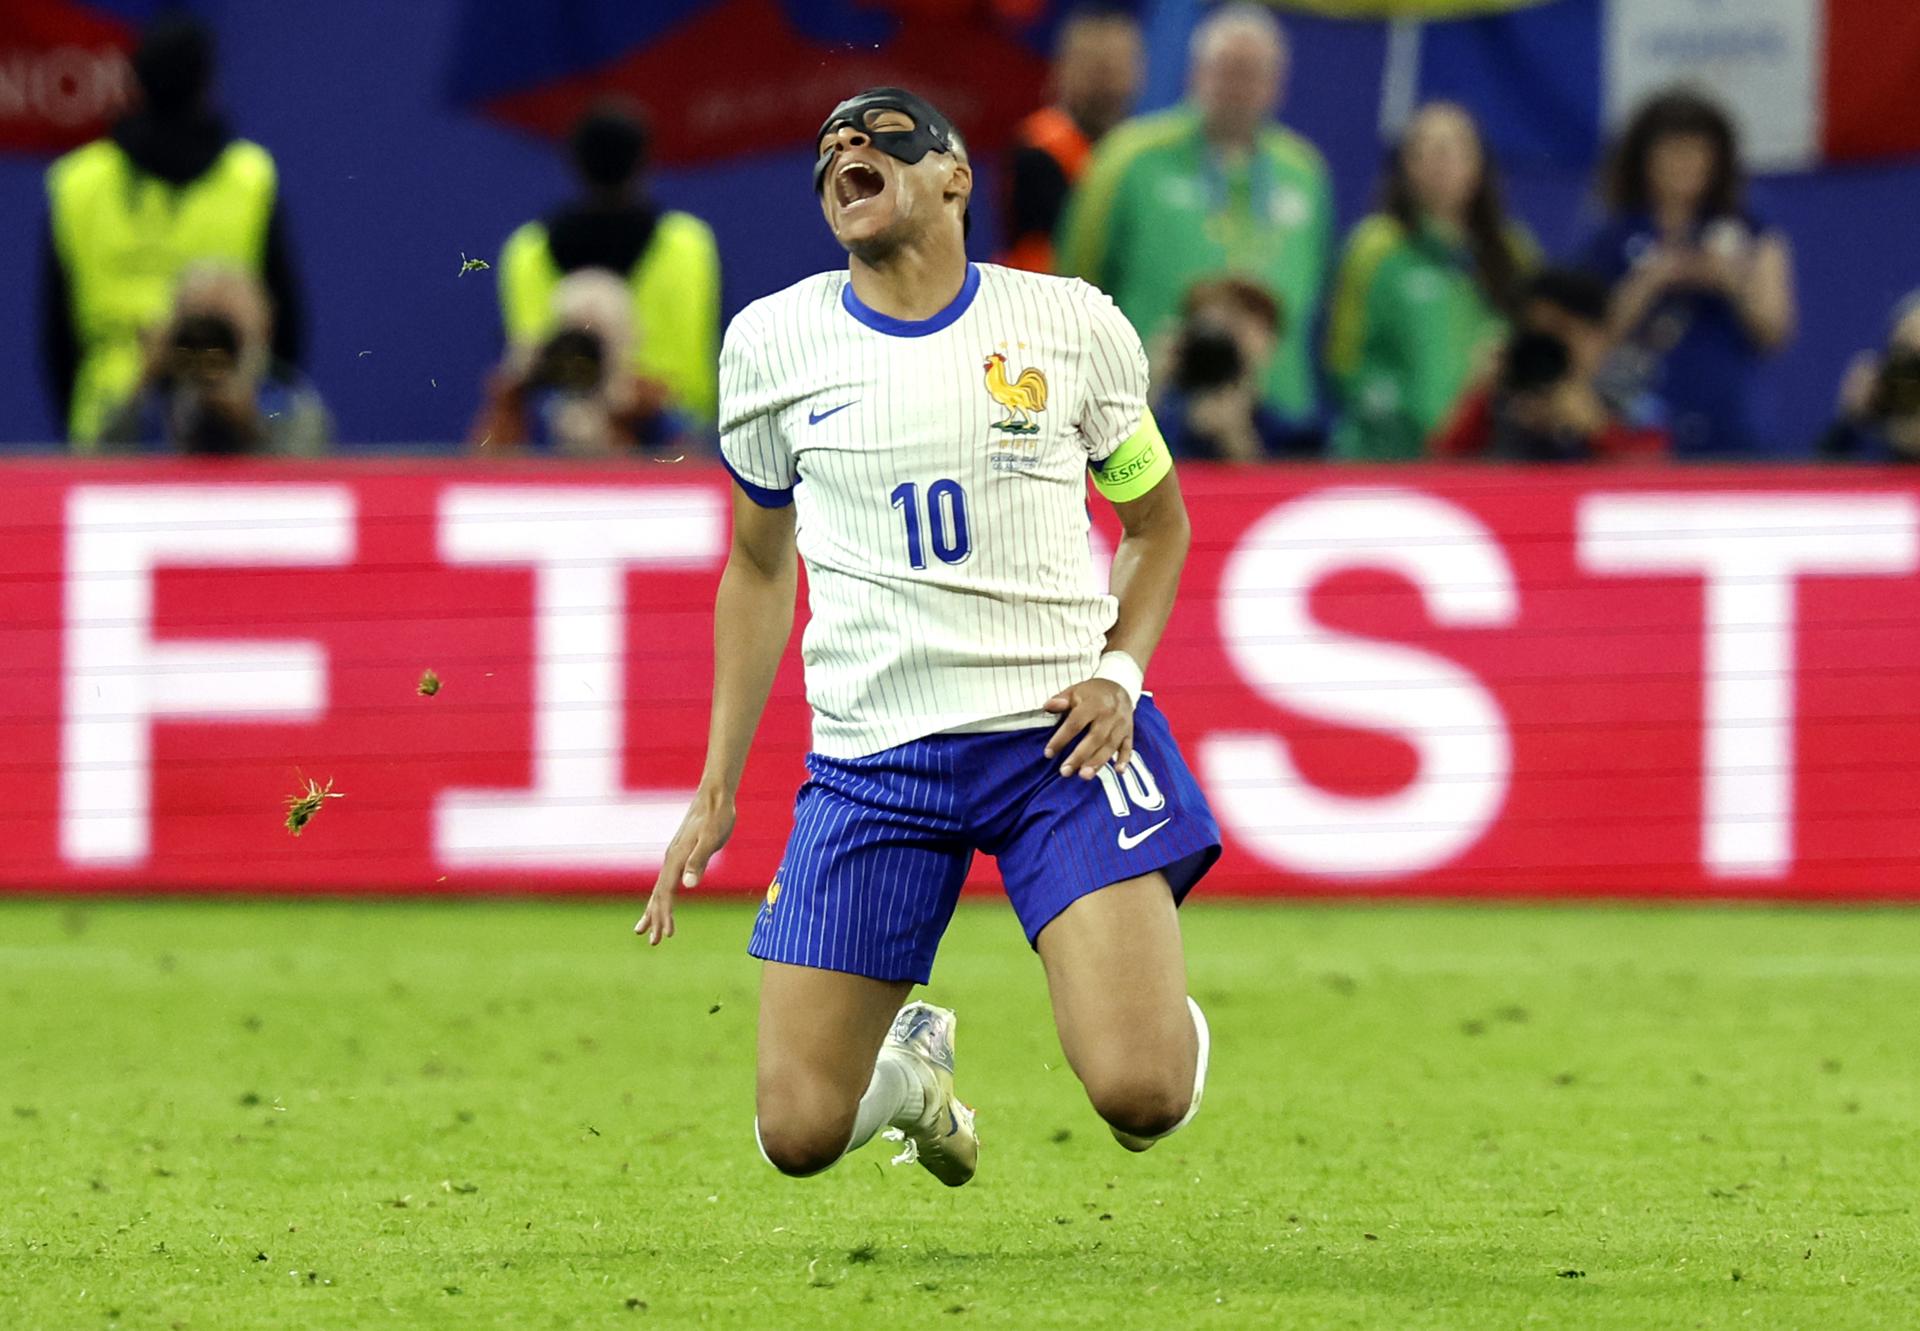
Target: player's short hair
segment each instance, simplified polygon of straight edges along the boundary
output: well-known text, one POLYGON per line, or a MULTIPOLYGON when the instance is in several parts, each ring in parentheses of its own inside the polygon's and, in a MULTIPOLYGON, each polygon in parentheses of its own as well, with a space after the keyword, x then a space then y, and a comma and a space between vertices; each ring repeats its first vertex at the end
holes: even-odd
POLYGON ((569 148, 576 170, 588 183, 604 188, 617 188, 645 172, 648 163, 649 135, 645 122, 635 108, 612 103, 603 103, 593 108, 577 122, 569 138, 569 148))
MULTIPOLYGON (((960 163, 970 165, 968 149, 959 130, 955 127, 950 134, 951 153, 960 163)), ((963 210, 963 237, 970 236, 971 230, 971 199, 963 210)))
POLYGON ((1270 8, 1240 0, 1217 8, 1194 27, 1189 44, 1189 60, 1196 63, 1205 58, 1221 39, 1232 34, 1244 32, 1264 38, 1284 57, 1289 50, 1285 29, 1270 8))

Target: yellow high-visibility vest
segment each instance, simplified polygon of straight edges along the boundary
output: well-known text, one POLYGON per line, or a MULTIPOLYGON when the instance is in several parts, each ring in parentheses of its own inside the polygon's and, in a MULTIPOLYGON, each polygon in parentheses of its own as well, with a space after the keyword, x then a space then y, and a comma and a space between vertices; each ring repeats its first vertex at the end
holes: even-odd
MULTIPOLYGON (((636 327, 634 370, 665 384, 681 407, 707 425, 716 420, 720 287, 719 257, 713 233, 706 223, 688 213, 663 212, 646 247, 627 275, 636 327)), ((509 342, 533 343, 553 327, 552 296, 563 275, 553 257, 546 227, 531 221, 511 234, 500 255, 498 288, 504 326, 509 342)))
POLYGON ((67 424, 71 441, 84 448, 94 443, 111 412, 137 387, 143 369, 142 333, 166 319, 181 271, 198 260, 226 261, 257 274, 263 270, 268 230, 276 196, 277 174, 272 157, 258 145, 241 139, 227 145, 207 172, 181 187, 143 172, 116 143, 102 138, 58 158, 46 172, 53 240, 68 278, 72 317, 81 355, 67 424))

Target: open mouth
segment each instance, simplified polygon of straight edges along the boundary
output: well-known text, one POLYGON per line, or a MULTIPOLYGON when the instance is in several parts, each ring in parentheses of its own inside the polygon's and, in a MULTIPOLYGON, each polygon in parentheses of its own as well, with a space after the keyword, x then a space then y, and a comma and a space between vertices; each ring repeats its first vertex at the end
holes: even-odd
POLYGON ((834 187, 838 203, 845 208, 875 197, 883 192, 886 184, 884 177, 875 167, 861 161, 850 161, 839 168, 834 177, 834 187))

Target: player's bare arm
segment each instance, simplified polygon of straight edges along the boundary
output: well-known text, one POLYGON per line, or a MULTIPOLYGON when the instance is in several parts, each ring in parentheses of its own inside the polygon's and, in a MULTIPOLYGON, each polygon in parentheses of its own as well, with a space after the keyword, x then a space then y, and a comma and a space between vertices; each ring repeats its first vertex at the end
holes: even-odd
POLYGON ((674 934, 673 905, 678 889, 697 886, 710 860, 729 839, 735 822, 735 798, 750 746, 792 629, 797 583, 794 512, 791 506, 764 508, 735 490, 732 540, 715 600, 715 673, 707 757, 701 780, 684 820, 670 843, 652 893, 635 930, 655 945, 674 934))
MULTIPOLYGON (((1191 541, 1191 528, 1175 474, 1171 469, 1158 484, 1136 499, 1114 503, 1124 532, 1111 566, 1110 588, 1119 603, 1117 617, 1105 640, 1106 653, 1125 653, 1142 677, 1168 622, 1191 541)), ((1133 696, 1124 683, 1098 676, 1064 690, 1046 701, 1047 710, 1065 715, 1045 750, 1048 758, 1065 753, 1060 773, 1091 781, 1109 760, 1124 768, 1132 756, 1133 696)))

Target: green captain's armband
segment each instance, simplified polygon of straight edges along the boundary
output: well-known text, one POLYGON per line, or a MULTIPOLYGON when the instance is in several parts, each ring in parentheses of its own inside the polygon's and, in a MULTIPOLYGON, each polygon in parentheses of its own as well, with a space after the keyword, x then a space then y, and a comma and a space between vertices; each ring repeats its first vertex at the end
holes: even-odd
POLYGON ((1117 503, 1139 499, 1158 485, 1172 470, 1172 458, 1150 409, 1144 412, 1138 429, 1103 461, 1090 464, 1094 485, 1108 500, 1117 503))

